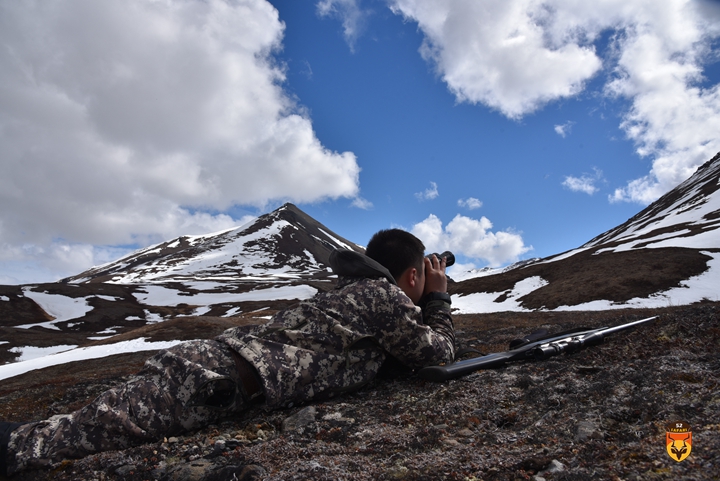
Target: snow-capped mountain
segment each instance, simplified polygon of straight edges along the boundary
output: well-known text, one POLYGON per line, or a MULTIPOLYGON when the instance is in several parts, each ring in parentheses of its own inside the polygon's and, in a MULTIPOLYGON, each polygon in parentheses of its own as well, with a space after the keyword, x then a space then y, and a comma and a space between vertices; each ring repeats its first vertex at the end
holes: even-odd
POLYGON ((155 284, 173 282, 211 281, 226 282, 249 281, 253 282, 298 279, 326 279, 330 274, 328 263, 330 252, 338 247, 362 251, 357 245, 337 235, 293 205, 288 203, 276 210, 240 227, 206 235, 184 236, 137 251, 114 262, 92 268, 78 275, 65 279, 61 282, 78 283, 155 284))
MULTIPOLYGON (((0 364, 69 349, 108 338, 140 341, 154 329, 165 332, 163 339, 183 339, 212 322, 221 326, 263 314, 266 309, 280 309, 332 287, 333 276, 328 267, 329 253, 336 248, 363 249, 339 236, 289 203, 277 210, 241 227, 207 235, 182 237, 141 250, 109 264, 99 266, 57 283, 20 286, 0 286, 0 364)), ((456 314, 533 310, 578 310, 597 311, 621 308, 662 307, 720 300, 720 154, 698 169, 690 178, 625 223, 598 236, 576 249, 543 259, 527 260, 496 272, 482 271, 478 277, 448 283, 456 314)))
POLYGON ((670 305, 687 304, 704 300, 720 301, 720 153, 702 166, 689 178, 626 222, 596 237, 577 249, 506 270, 501 273, 465 280, 451 287, 456 296, 454 304, 462 312, 493 312, 506 310, 553 309, 598 310, 628 307, 662 307, 670 305))
POLYGON ((114 262, 93 268, 57 283, 20 286, 0 286, 0 363, 25 358, 35 352, 43 355, 111 337, 173 319, 229 319, 242 313, 283 308, 332 287, 334 278, 328 263, 330 252, 339 247, 363 252, 362 248, 336 234, 291 204, 286 204, 276 210, 240 227, 206 235, 182 237, 137 251, 114 262))
POLYGON ((655 202, 623 224, 600 235, 583 245, 580 249, 595 249, 599 248, 616 251, 641 248, 655 248, 667 246, 700 249, 720 249, 720 182, 720 153, 701 167, 692 176, 655 202))

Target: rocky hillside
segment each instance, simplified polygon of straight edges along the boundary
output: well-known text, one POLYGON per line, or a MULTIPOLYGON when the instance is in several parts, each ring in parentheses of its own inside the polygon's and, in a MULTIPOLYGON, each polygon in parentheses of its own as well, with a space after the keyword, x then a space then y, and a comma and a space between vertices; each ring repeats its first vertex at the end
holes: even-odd
MULTIPOLYGON (((512 313, 456 316, 456 325, 461 345, 487 352, 506 350, 508 342, 541 326, 555 332, 575 327, 613 325, 659 314, 660 319, 633 332, 614 335, 604 343, 569 356, 554 357, 547 361, 518 363, 443 383, 425 382, 412 374, 389 371, 361 391, 329 401, 268 412, 257 406, 241 416, 195 432, 120 451, 113 451, 61 463, 51 470, 18 474, 12 481, 157 480, 427 480, 582 480, 595 479, 718 480, 720 461, 720 400, 717 387, 720 383, 720 304, 708 303, 695 306, 601 312, 560 312, 512 313), (691 455, 681 463, 672 459, 665 447, 666 424, 680 419, 690 425, 693 434, 691 455)), ((91 364, 81 363, 30 373, 0 383, 0 419, 36 419, 78 408, 138 368, 146 356, 127 354, 91 364)), ((173 328, 192 337, 218 332, 226 326, 186 322, 173 328)), ((237 316, 233 322, 252 322, 237 316)), ((143 335, 159 336, 161 331, 143 335)))
POLYGON ((720 301, 720 228, 720 153, 697 170, 694 175, 626 222, 596 237, 577 249, 548 258, 527 262, 498 274, 469 279, 453 285, 451 289, 462 312, 488 312, 509 310, 564 309, 587 310, 613 309, 625 307, 659 307, 707 300, 720 301))

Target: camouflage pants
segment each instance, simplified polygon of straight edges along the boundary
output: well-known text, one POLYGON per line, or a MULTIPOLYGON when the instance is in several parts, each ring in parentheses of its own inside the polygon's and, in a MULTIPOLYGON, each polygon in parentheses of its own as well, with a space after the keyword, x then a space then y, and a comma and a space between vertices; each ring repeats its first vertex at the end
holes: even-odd
POLYGON ((8 449, 8 474, 29 468, 47 467, 66 458, 76 458, 101 451, 121 449, 154 441, 185 431, 196 429, 244 409, 249 405, 242 390, 234 360, 228 347, 216 341, 193 341, 178 345, 159 353, 148 360, 140 372, 125 384, 109 390, 102 394, 90 404, 70 414, 54 416, 46 420, 24 425, 12 433, 8 449))

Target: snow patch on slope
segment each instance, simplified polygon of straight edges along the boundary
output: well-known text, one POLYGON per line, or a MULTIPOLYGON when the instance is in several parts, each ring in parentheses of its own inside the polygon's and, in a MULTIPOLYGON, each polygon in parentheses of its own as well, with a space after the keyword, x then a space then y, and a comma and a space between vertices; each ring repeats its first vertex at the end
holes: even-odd
POLYGON ((317 293, 316 289, 306 285, 282 286, 254 290, 240 293, 224 292, 219 293, 209 292, 202 292, 189 296, 181 291, 162 286, 148 285, 143 287, 144 292, 138 291, 133 294, 141 304, 152 306, 176 306, 182 303, 203 306, 216 304, 255 301, 286 300, 304 300, 312 297, 317 293))
POLYGON ((536 276, 517 282, 511 291, 490 293, 476 293, 465 295, 457 295, 452 297, 453 313, 462 314, 511 311, 520 312, 526 312, 530 311, 519 304, 519 298, 520 298, 548 284, 549 283, 540 277, 536 276), (499 297, 504 295, 506 298, 501 302, 495 302, 499 297))
POLYGON ((79 348, 20 362, 13 363, 0 366, 0 380, 23 374, 30 371, 40 369, 51 366, 77 361, 102 358, 113 355, 132 352, 166 349, 184 341, 168 341, 148 342, 143 338, 136 339, 112 344, 79 348))

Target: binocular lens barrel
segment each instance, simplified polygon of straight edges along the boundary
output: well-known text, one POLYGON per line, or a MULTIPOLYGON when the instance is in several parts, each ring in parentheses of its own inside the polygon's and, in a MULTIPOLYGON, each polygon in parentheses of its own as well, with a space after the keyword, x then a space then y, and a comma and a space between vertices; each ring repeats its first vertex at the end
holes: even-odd
POLYGON ((455 262, 455 257, 453 253, 449 251, 446 251, 441 254, 435 253, 427 255, 426 257, 430 258, 434 254, 440 261, 443 257, 446 258, 446 267, 448 267, 452 266, 455 262))

